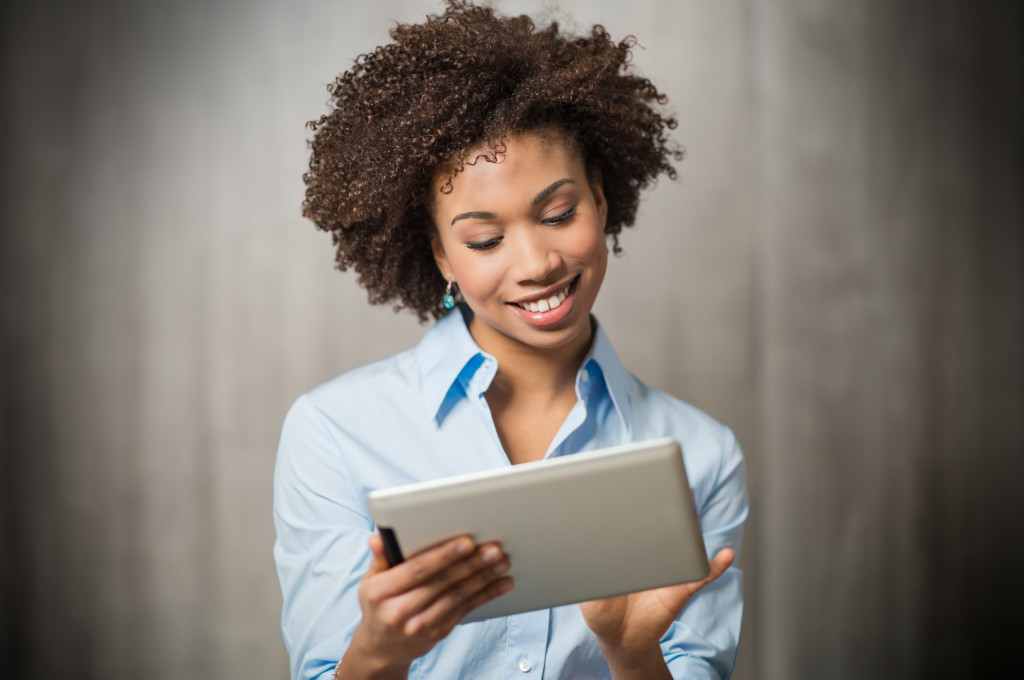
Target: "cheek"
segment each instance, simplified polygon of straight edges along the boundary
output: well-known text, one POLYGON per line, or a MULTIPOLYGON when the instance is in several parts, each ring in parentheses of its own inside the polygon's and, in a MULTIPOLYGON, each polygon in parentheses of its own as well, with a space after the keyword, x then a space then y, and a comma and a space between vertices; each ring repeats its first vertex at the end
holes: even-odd
POLYGON ((580 258, 588 261, 603 268, 607 261, 608 248, 605 235, 599 223, 594 223, 587 228, 583 234, 578 235, 577 246, 580 258))
POLYGON ((454 267, 459 285, 464 297, 470 298, 483 297, 498 288, 502 277, 502 268, 499 258, 467 258, 454 267))

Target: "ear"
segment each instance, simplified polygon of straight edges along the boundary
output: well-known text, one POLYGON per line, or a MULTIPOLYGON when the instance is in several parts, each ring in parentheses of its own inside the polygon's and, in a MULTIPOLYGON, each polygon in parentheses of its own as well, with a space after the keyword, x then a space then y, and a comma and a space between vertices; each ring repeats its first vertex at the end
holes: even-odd
POLYGON ((597 208, 601 219, 602 229, 607 225, 608 205, 603 192, 603 180, 600 170, 595 168, 588 175, 589 184, 597 208))
POLYGON ((441 274, 446 280, 454 282, 454 276, 444 248, 438 236, 435 235, 430 237, 431 246, 435 261, 441 274))

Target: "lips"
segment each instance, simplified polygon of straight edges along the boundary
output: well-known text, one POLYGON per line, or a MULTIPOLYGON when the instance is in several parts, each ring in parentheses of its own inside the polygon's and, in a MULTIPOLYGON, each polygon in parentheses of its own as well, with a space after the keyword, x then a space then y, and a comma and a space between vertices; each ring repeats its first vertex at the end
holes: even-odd
POLYGON ((546 327, 558 324, 566 318, 572 311, 579 275, 559 288, 546 291, 542 294, 508 304, 527 322, 536 327, 546 327))
POLYGON ((519 307, 527 311, 537 313, 543 313, 559 307, 565 300, 570 293, 570 289, 575 280, 575 278, 563 287, 549 296, 538 299, 516 303, 519 307))

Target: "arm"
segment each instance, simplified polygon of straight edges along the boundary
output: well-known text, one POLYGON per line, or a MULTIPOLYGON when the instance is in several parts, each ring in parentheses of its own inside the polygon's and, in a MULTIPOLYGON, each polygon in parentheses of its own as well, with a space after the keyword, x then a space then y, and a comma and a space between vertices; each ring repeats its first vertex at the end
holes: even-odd
POLYGON ((428 652, 441 640, 473 609, 506 592, 512 587, 511 579, 501 577, 509 568, 509 561, 496 544, 489 544, 477 548, 468 536, 458 537, 426 550, 398 565, 389 569, 380 535, 374 534, 369 541, 374 559, 359 588, 363 615, 348 649, 339 665, 337 676, 352 680, 361 678, 387 680, 406 678, 412 660, 428 652))
POLYGON ((697 678, 715 680, 731 676, 739 638, 742 609, 742 573, 732 565, 740 550, 742 527, 748 512, 743 457, 732 433, 726 430, 713 473, 705 477, 707 483, 695 494, 708 553, 715 556, 709 578, 697 583, 624 596, 614 607, 606 600, 599 609, 591 603, 581 606, 586 621, 594 632, 616 679, 634 677, 697 678), (617 627, 600 618, 620 616, 617 606, 627 611, 629 619, 617 627), (655 631, 661 631, 658 651, 650 645, 655 631), (674 609, 676 616, 667 616, 674 609))
POLYGON ((703 588, 720 577, 732 563, 735 554, 729 549, 720 552, 711 563, 709 576, 701 581, 666 587, 580 604, 585 621, 594 633, 611 671, 613 680, 671 680, 672 676, 664 657, 660 642, 687 602, 703 588))
POLYGON ((283 597, 281 626, 293 680, 317 678, 331 670, 343 653, 359 619, 357 592, 359 578, 370 565, 366 543, 373 530, 373 524, 355 490, 336 443, 324 423, 324 419, 308 397, 301 397, 292 407, 284 420, 274 475, 274 518, 276 533, 274 556, 283 597))
POLYGON ((292 679, 329 678, 342 656, 347 677, 405 677, 410 660, 428 651, 473 607, 501 593, 501 569, 508 569, 504 555, 470 545, 468 554, 459 550, 460 541, 450 541, 417 555, 389 570, 362 496, 345 466, 342 453, 320 413, 306 396, 295 403, 284 422, 274 479, 274 515, 277 537, 273 548, 283 595, 282 632, 291 662, 292 679))

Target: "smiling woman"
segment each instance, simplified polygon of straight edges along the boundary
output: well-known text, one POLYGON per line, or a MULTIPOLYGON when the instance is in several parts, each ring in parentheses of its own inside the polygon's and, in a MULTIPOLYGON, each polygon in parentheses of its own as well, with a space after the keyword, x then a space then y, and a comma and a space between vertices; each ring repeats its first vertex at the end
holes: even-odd
POLYGON ((431 212, 437 231, 431 242, 437 265, 445 279, 458 283, 470 314, 467 328, 480 349, 498 358, 499 372, 486 394, 504 450, 513 463, 542 459, 548 446, 576 400, 572 390, 559 390, 559 385, 568 386, 592 343, 590 313, 604 278, 608 258, 603 228, 608 214, 599 176, 588 177, 582 158, 559 129, 546 129, 511 134, 494 162, 467 167, 452 183, 452 190, 435 198, 431 212), (534 373, 550 378, 548 389, 518 392, 506 377, 534 373), (539 399, 550 394, 555 400, 539 399))
POLYGON ((673 175, 666 131, 675 124, 655 109, 664 99, 648 81, 628 72, 631 40, 614 43, 600 26, 583 38, 563 35, 554 25, 538 30, 528 17, 503 18, 490 10, 452 1, 444 15, 393 29, 394 42, 362 57, 330 87, 335 107, 315 124, 305 206, 305 215, 334 236, 340 268, 353 267, 375 303, 392 302, 440 319, 413 350, 335 378, 298 399, 285 420, 275 475, 275 555, 284 596, 283 631, 295 678, 500 678, 519 673, 555 678, 721 678, 732 673, 742 611, 741 582, 733 563, 747 511, 743 457, 731 431, 700 411, 644 384, 624 369, 592 313, 619 230, 634 221, 640 191, 662 172, 673 175), (549 458, 664 436, 679 438, 713 569, 704 581, 459 626, 467 613, 514 587, 515 560, 498 545, 456 536, 391 568, 365 500, 374 489, 549 458))
POLYGON ((514 343, 546 348, 565 347, 578 364, 591 340, 589 314, 603 280, 607 262, 607 250, 603 233, 607 210, 599 178, 589 179, 579 153, 564 141, 561 131, 549 129, 515 134, 505 144, 505 150, 495 162, 470 166, 454 180, 452 192, 437 195, 431 211, 437 234, 432 243, 437 265, 445 279, 458 283, 464 299, 475 315, 468 327, 482 349, 495 355, 505 353, 503 345, 514 343))
POLYGON ((604 228, 617 250, 617 234, 635 220, 640 191, 663 173, 676 176, 670 161, 683 156, 666 138, 676 122, 653 106, 666 100, 650 82, 627 69, 634 38, 615 43, 601 26, 595 26, 588 37, 565 36, 555 24, 538 31, 529 17, 497 18, 491 10, 453 1, 445 14, 414 25, 400 25, 391 30, 394 41, 358 58, 354 66, 328 86, 335 104, 332 110, 309 125, 315 130, 303 213, 336 240, 338 268, 354 267, 372 302, 411 308, 423 319, 442 316, 444 282, 430 255, 429 240, 436 230, 429 210, 438 197, 453 191, 455 180, 465 169, 496 160, 509 133, 555 126, 582 158, 589 177, 600 177, 609 208, 604 228))

